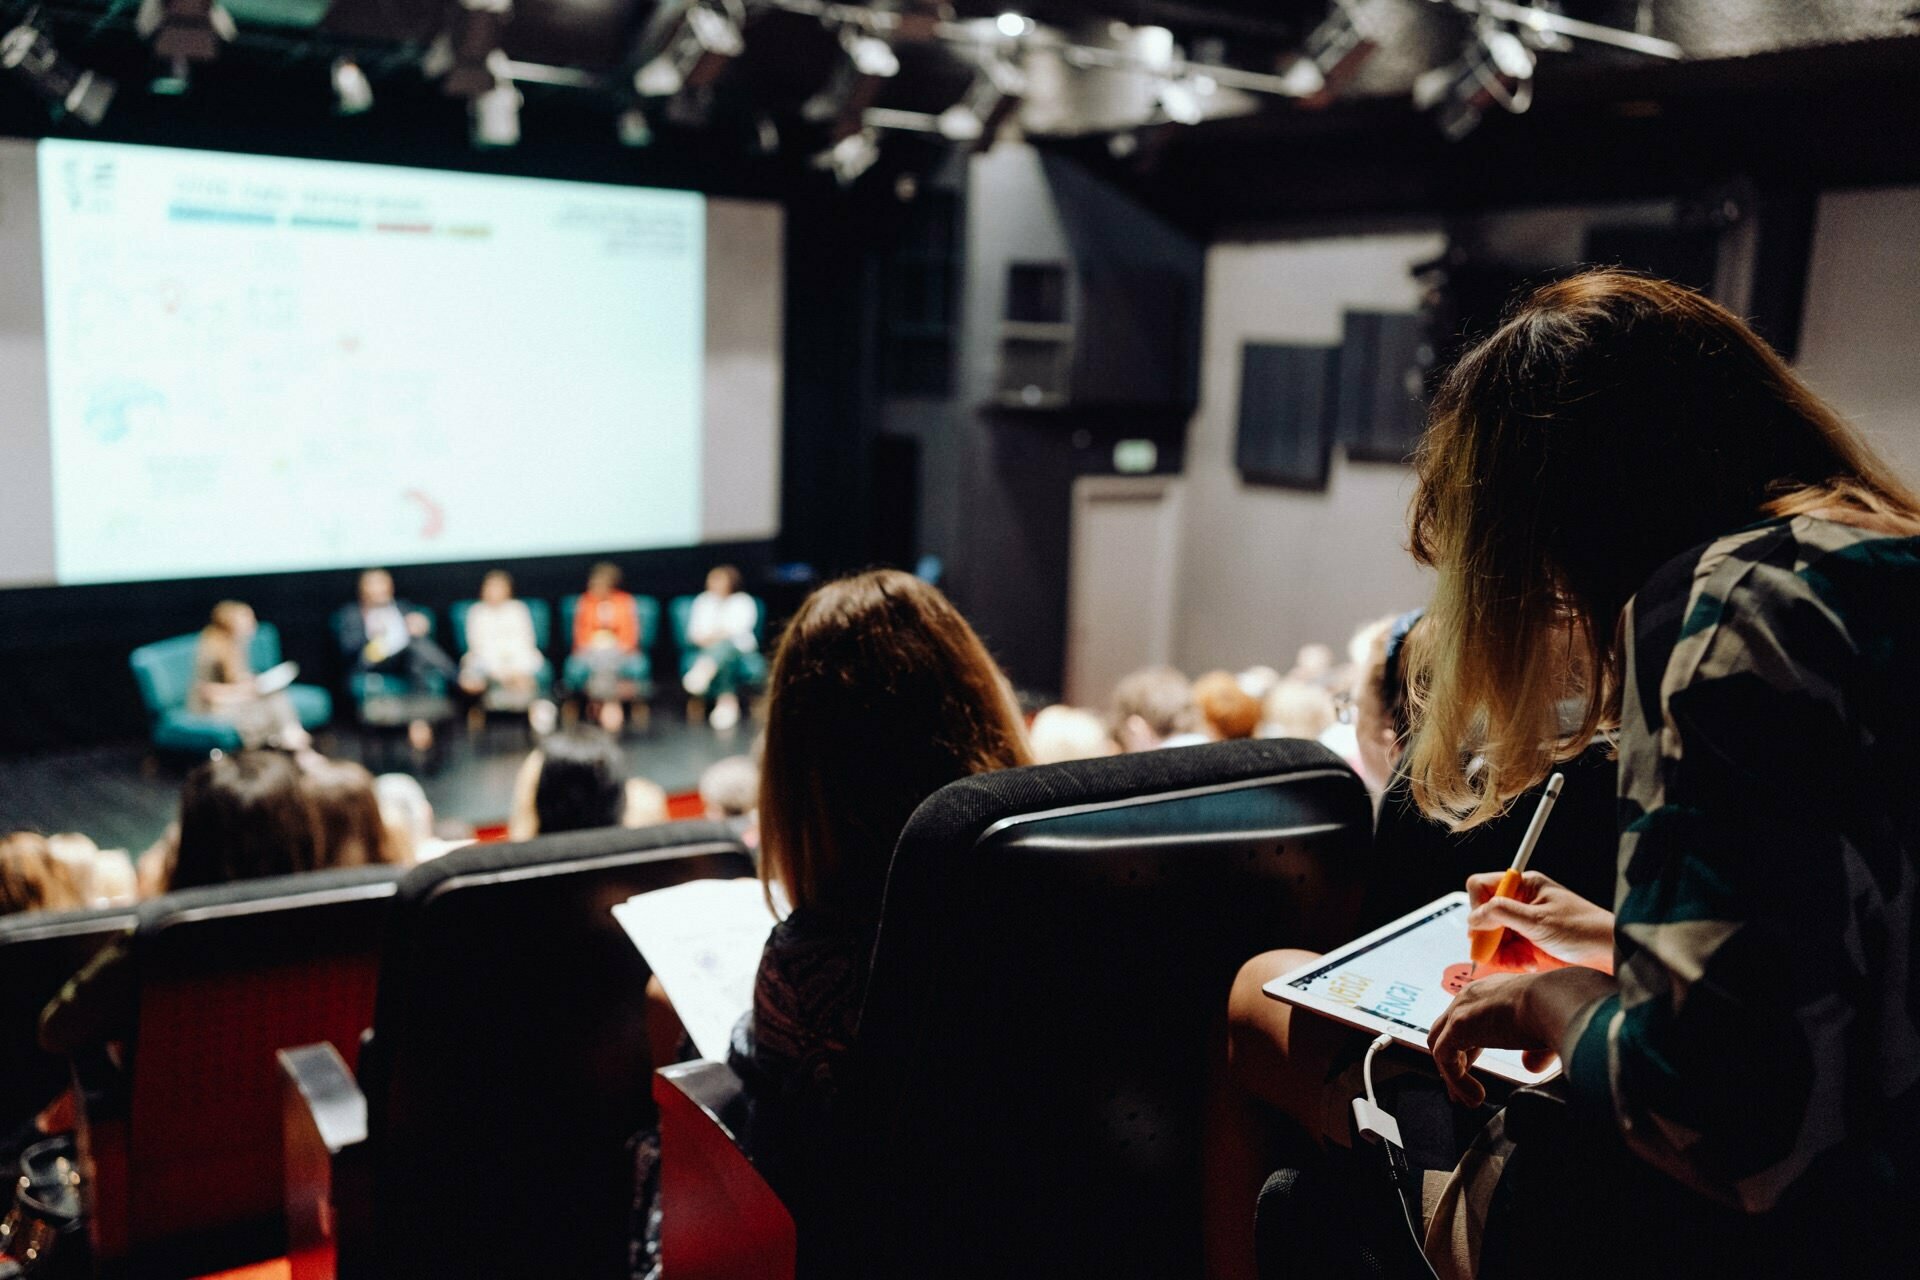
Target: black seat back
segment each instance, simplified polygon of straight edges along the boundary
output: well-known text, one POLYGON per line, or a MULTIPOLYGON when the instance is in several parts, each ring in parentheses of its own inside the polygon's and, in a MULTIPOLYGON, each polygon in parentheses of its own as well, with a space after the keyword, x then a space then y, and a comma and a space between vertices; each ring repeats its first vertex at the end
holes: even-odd
POLYGON ((882 1253, 821 1268, 800 1224, 807 1271, 857 1270, 867 1274, 1152 1277, 1201 1274, 1202 1104, 1211 1047, 1223 1043, 1226 999, 1239 966, 1256 953, 1288 945, 1324 949, 1348 938, 1370 852, 1371 807, 1361 783, 1341 760, 1315 743, 1238 742, 983 775, 944 787, 918 810, 901 838, 890 874, 846 1104, 852 1144, 832 1248, 874 1241, 882 1253))
MULTIPOLYGON (((141 1273, 187 1273, 270 1255, 284 1248, 280 1082, 274 1053, 282 1048, 328 1040, 350 1061, 371 1017, 382 928, 400 873, 393 867, 361 867, 270 878, 169 894, 140 906, 131 957, 140 995, 126 1100, 124 1238, 115 1240, 120 1222, 97 1222, 96 1237, 112 1255, 122 1244, 141 1273)), ((105 1213, 114 1197, 96 1196, 105 1213)))
POLYGON ((457 850, 412 872, 402 885, 382 964, 374 1029, 360 1066, 374 1163, 372 1248, 341 1223, 342 1246, 392 1276, 566 1276, 576 1280, 627 1276, 633 1185, 630 1138, 653 1122, 644 989, 649 970, 610 910, 635 894, 695 879, 752 875, 752 863, 739 841, 718 824, 690 821, 641 830, 600 830, 457 850))
POLYGON ((108 943, 130 931, 136 918, 131 907, 57 912, 26 912, 0 918, 0 1017, 0 1134, 14 1131, 42 1109, 67 1087, 70 1077, 67 1060, 39 1049, 38 1024, 41 1012, 62 986, 108 943))

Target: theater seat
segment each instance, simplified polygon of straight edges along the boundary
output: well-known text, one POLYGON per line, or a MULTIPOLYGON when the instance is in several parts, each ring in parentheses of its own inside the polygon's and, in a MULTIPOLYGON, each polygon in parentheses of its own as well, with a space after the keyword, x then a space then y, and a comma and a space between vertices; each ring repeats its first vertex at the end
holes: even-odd
POLYGON ((131 931, 137 917, 130 907, 61 912, 27 912, 0 918, 0 1136, 15 1131, 54 1100, 72 1081, 66 1058, 45 1053, 38 1045, 38 1023, 43 1009, 70 977, 86 965, 103 946, 131 931))
POLYGON ((633 1136, 654 1124, 644 989, 649 971, 610 910, 633 894, 696 879, 751 875, 752 863, 739 842, 719 824, 691 821, 645 829, 575 832, 506 845, 468 846, 412 871, 401 887, 381 967, 377 1010, 355 1079, 340 1056, 322 1048, 285 1053, 286 1111, 292 1257, 295 1277, 566 1277, 570 1280, 626 1280, 632 1228, 633 1136))
MULTIPOLYGON (((1193 747, 984 775, 944 787, 913 815, 894 856, 854 1058, 840 1099, 841 1141, 830 1157, 787 1164, 749 1152, 799 1218, 798 1271, 805 1276, 1163 1277, 1201 1275, 1202 1105, 1210 1051, 1223 1042, 1226 996, 1242 961, 1279 946, 1326 948, 1349 937, 1370 855, 1371 805, 1355 774, 1333 754, 1313 743, 1280 740, 1193 747)), ((766 1257, 712 1261, 711 1205, 740 1197, 737 1187, 691 1185, 664 1199, 664 1271, 688 1256, 707 1260, 688 1280, 766 1266, 766 1257)), ((688 1168, 722 1167, 706 1148, 728 1138, 718 1124, 663 1129, 664 1178, 671 1188, 688 1168)))
MULTIPOLYGON (((134 650, 129 660, 149 716, 152 745, 158 750, 203 755, 213 750, 240 750, 241 740, 231 723, 223 718, 188 711, 187 704, 192 688, 197 635, 189 634, 152 643, 134 650)), ((297 683, 286 691, 303 726, 312 731, 322 727, 332 718, 332 700, 325 688, 297 683)), ((281 644, 276 626, 260 622, 250 648, 250 662, 257 673, 281 662, 281 644)))
POLYGON ((167 895, 141 905, 132 942, 132 963, 138 986, 137 1025, 128 1054, 129 1069, 108 1081, 84 1081, 80 1142, 89 1167, 88 1203, 95 1254, 105 1267, 144 1277, 184 1276, 280 1254, 285 1240, 276 1049, 326 1040, 350 1061, 371 1015, 382 924, 397 881, 397 868, 367 867, 271 878, 167 895))

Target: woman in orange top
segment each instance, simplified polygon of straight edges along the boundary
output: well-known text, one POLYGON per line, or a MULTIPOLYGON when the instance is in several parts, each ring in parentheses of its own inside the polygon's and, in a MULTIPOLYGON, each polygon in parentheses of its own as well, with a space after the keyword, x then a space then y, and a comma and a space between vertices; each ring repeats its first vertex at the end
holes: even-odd
POLYGON ((602 562, 591 569, 586 592, 579 598, 574 618, 573 652, 568 662, 569 683, 584 688, 589 712, 610 732, 618 732, 625 720, 624 696, 631 696, 621 685, 636 686, 639 678, 639 615, 634 596, 620 589, 621 571, 615 564, 602 562))

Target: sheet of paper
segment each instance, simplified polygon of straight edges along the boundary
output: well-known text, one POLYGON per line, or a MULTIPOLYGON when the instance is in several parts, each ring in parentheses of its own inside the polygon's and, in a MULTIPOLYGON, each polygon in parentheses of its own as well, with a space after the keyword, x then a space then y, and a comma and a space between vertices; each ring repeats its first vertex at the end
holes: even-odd
POLYGON ((734 1025, 751 1007, 756 972, 768 935, 776 922, 757 880, 697 880, 633 897, 611 910, 660 981, 700 1055, 705 1058, 724 1062, 734 1025))

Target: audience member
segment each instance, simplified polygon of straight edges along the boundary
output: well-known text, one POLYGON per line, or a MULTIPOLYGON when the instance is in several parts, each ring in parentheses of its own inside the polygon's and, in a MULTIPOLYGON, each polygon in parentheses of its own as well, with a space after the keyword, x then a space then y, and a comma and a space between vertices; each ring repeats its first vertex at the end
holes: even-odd
MULTIPOLYGON (((628 765, 618 743, 609 733, 596 728, 576 727, 549 736, 526 760, 516 781, 513 811, 509 821, 509 836, 516 841, 566 831, 626 825, 648 825, 642 820, 629 821, 628 765)), ((631 816, 645 819, 644 811, 631 816)))
POLYGON ((1095 713, 1071 706, 1056 704, 1042 709, 1034 716, 1029 732, 1033 761, 1037 764, 1050 764, 1073 760, 1096 758, 1117 754, 1119 748, 1105 722, 1095 713))
POLYGON ((742 754, 723 758, 707 768, 700 777, 698 791, 706 818, 725 823, 743 837, 753 835, 757 844, 754 815, 757 808, 760 782, 760 766, 753 756, 742 754))
POLYGON ((459 684, 464 691, 492 709, 530 712, 540 696, 537 680, 543 661, 530 610, 526 602, 514 597, 511 575, 502 570, 492 570, 483 577, 479 598, 468 607, 465 616, 466 649, 460 662, 459 684))
POLYGON ((1261 712, 1260 735, 1269 738, 1294 738, 1317 741, 1338 721, 1333 697, 1318 684, 1290 675, 1282 679, 1270 690, 1261 712))
POLYGON ((19 831, 0 838, 0 916, 25 911, 53 911, 75 909, 88 905, 86 891, 71 865, 52 850, 46 837, 33 832, 19 831))
MULTIPOLYGON (((357 602, 340 608, 334 619, 336 639, 354 676, 378 675, 397 681, 412 694, 427 690, 435 679, 455 679, 458 669, 431 638, 431 616, 395 596, 393 578, 385 569, 369 569, 360 574, 357 602)), ((417 718, 409 723, 409 737, 416 749, 425 750, 432 744, 432 727, 426 718, 417 718)))
POLYGON ((46 839, 49 850, 70 868, 88 906, 129 905, 138 899, 138 892, 133 863, 124 849, 100 849, 92 839, 80 833, 67 832, 48 835, 46 839))
POLYGON ((635 694, 641 642, 638 607, 635 597, 621 589, 622 573, 617 565, 603 561, 590 569, 586 590, 577 600, 571 654, 568 660, 569 682, 583 688, 589 717, 597 720, 609 733, 618 733, 625 723, 625 699, 635 694))
MULTIPOLYGON (((251 750, 214 758, 192 770, 182 788, 177 836, 160 846, 164 889, 174 891, 379 860, 385 849, 376 809, 369 830, 367 811, 373 805, 370 779, 362 769, 312 757, 308 769, 281 751, 251 750)), ((50 1052, 67 1053, 127 1038, 135 1012, 136 987, 124 943, 108 946, 64 988, 43 1014, 40 1039, 50 1052)))
POLYGON ((772 667, 760 800, 763 881, 782 888, 793 910, 769 938, 757 978, 752 1012, 737 1029, 732 1059, 767 1117, 766 1168, 803 1221, 810 1205, 807 1160, 823 1158, 840 1071, 853 1041, 885 878, 896 839, 915 807, 943 784, 972 774, 1030 762, 1024 731, 1009 685, 972 629, 938 590, 907 574, 888 570, 867 573, 820 588, 803 604, 787 630, 772 667))
POLYGON ((1260 701, 1245 691, 1237 677, 1227 671, 1213 671, 1202 676, 1192 685, 1194 703, 1199 713, 1204 734, 1212 741, 1251 739, 1260 727, 1261 707, 1260 701))
POLYGON ((261 693, 251 661, 251 646, 258 627, 255 611, 245 603, 229 600, 215 604, 208 623, 199 635, 194 658, 193 679, 188 698, 189 711, 229 721, 245 747, 271 745, 293 750, 305 747, 310 740, 289 697, 282 691, 261 693))
POLYGON ((700 653, 682 681, 691 697, 714 697, 710 722, 715 729, 727 731, 739 722, 740 714, 739 691, 747 678, 746 656, 758 651, 757 629, 760 611, 756 600, 742 590, 741 572, 728 564, 710 570, 704 590, 693 601, 687 627, 687 641, 700 653))
POLYGON ((1200 730, 1201 721, 1189 681, 1180 671, 1168 666, 1144 668, 1125 676, 1115 688, 1112 715, 1114 736, 1122 751, 1129 752, 1196 744, 1208 740, 1200 730))
POLYGON ((1328 690, 1340 683, 1334 648, 1324 643, 1312 642, 1302 646, 1297 652, 1293 667, 1287 673, 1286 678, 1303 681, 1328 690))
POLYGON ((405 861, 390 850, 372 773, 356 762, 328 760, 315 756, 301 769, 303 796, 315 825, 316 844, 322 866, 341 867, 405 861))
MULTIPOLYGON (((1910 1046, 1915 1043, 1912 895, 1859 867, 1897 868, 1910 881, 1916 820, 1904 790, 1861 781, 1902 775, 1920 750, 1908 686, 1920 649, 1889 603, 1915 592, 1920 500, 1736 317, 1689 290, 1620 272, 1594 272, 1544 287, 1452 370, 1437 396, 1414 508, 1414 552, 1439 572, 1434 602, 1420 623, 1411 679, 1415 727, 1405 768, 1419 807, 1462 830, 1484 827, 1604 726, 1618 733, 1619 767, 1618 923, 1602 908, 1532 873, 1514 900, 1488 902, 1489 876, 1471 879, 1472 927, 1505 926, 1537 962, 1470 982, 1432 1030, 1433 1064, 1458 1102, 1478 1106, 1486 1092, 1468 1068, 1481 1048, 1521 1049, 1536 1063, 1559 1057, 1574 1113, 1601 1121, 1610 1136, 1584 1131, 1558 1173, 1592 1221, 1633 1224, 1583 1240, 1589 1273, 1693 1274, 1712 1266, 1740 1275, 1866 1274, 1913 1251, 1911 1146, 1916 1127, 1910 1046)), ((1429 1242, 1445 1274, 1472 1274, 1510 1141, 1497 1121, 1467 1155, 1433 1210, 1429 1242)), ((1265 1080, 1302 1120, 1327 1114, 1329 1070, 1352 1041, 1302 1014, 1243 1045, 1264 1052, 1265 1080)))
POLYGON ((374 778, 374 790, 385 832, 389 860, 404 866, 430 860, 471 842, 471 839, 443 839, 436 834, 435 813, 423 787, 417 779, 406 773, 386 773, 374 778))

